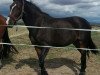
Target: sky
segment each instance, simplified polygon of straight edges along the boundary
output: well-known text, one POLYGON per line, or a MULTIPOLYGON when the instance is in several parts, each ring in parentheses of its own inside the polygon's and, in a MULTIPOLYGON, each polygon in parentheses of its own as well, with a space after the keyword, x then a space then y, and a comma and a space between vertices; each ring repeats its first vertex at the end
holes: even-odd
MULTIPOLYGON (((27 0, 32 2, 34 3, 44 12, 45 12, 54 17, 64 17, 75 16, 79 16, 84 18, 92 22, 99 22, 100 24, 100 0, 27 0)), ((12 0, 1 0, 0 3, 0 13, 6 15, 7 15, 9 10, 9 5, 14 1, 12 0)))

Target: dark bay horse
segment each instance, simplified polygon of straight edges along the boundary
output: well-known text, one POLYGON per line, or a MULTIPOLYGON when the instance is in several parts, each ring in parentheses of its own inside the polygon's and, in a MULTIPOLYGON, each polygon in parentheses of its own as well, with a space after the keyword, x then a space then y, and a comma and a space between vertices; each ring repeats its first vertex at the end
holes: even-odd
MULTIPOLYGON (((89 31, 86 32, 86 31, 73 30, 59 29, 60 28, 83 29, 91 29, 91 27, 87 20, 86 20, 83 18, 75 16, 74 17, 58 18, 54 18, 43 12, 34 4, 25 0, 13 0, 13 2, 10 7, 10 12, 9 16, 7 20, 7 24, 13 24, 15 25, 18 20, 22 18, 26 26, 30 26, 45 27, 51 27, 54 29, 48 28, 28 28, 29 32, 29 37, 33 45, 41 45, 39 46, 35 46, 35 49, 37 53, 39 60, 39 65, 41 69, 41 75, 48 75, 48 74, 44 66, 44 60, 46 56, 49 51, 50 48, 46 47, 41 47, 44 46, 49 46, 62 47, 67 46, 71 44, 72 44, 77 48, 83 48, 96 49, 96 47, 92 40, 91 36, 91 32, 89 31)), ((78 50, 81 54, 81 65, 80 74, 78 75, 85 75, 86 63, 86 54, 87 56, 90 51, 87 51, 82 49, 78 49, 78 50)), ((99 51, 93 50, 91 50, 92 53, 97 54, 98 52, 99 51)))
MULTIPOLYGON (((1 15, 0 16, 0 43, 11 43, 10 39, 9 39, 7 27, 6 20, 6 18, 1 15)), ((9 53, 14 52, 16 52, 17 51, 15 47, 13 45, 1 44, 0 45, 0 69, 2 66, 1 60, 4 58, 8 58, 9 54, 9 53)))

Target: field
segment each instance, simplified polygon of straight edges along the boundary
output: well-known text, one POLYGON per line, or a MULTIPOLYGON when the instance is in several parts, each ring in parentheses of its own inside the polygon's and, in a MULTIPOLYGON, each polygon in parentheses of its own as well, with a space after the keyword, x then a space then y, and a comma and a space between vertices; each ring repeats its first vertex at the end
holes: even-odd
MULTIPOLYGON (((80 54, 76 49, 72 49, 75 48, 73 45, 71 45, 61 49, 57 48, 51 48, 49 53, 46 59, 46 61, 45 65, 47 69, 49 75, 78 75, 80 67, 80 54), (71 47, 72 47, 72 48, 68 48, 71 47)), ((34 49, 34 47, 26 46, 26 45, 24 46, 14 46, 18 49, 19 53, 17 54, 12 55, 11 53, 11 58, 7 59, 6 58, 3 62, 4 67, 0 70, 0 75, 39 75, 39 71, 37 55, 34 49)), ((10 27, 9 32, 10 38, 12 42, 12 43, 17 44, 28 44, 28 45, 31 44, 29 39, 28 36, 28 32, 26 28, 19 28, 17 32, 15 27, 11 29, 10 27), (18 36, 15 36, 16 35, 18 36)), ((97 55, 90 54, 90 58, 87 58, 87 64, 86 75, 100 75, 100 55, 95 56, 97 55)), ((92 32, 92 36, 93 40, 99 49, 100 47, 100 32, 92 32)), ((93 27, 93 29, 100 29, 100 27, 93 27)))

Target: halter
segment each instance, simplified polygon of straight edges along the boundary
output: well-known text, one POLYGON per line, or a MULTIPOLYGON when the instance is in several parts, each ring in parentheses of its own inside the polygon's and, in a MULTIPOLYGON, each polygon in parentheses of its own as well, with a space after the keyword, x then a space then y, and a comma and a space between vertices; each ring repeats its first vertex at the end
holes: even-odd
POLYGON ((15 17, 11 15, 8 17, 12 18, 12 19, 14 22, 15 25, 16 21, 18 21, 21 17, 21 20, 24 12, 24 2, 25 4, 24 0, 23 0, 22 11, 18 18, 16 19, 17 18, 13 18, 15 17))

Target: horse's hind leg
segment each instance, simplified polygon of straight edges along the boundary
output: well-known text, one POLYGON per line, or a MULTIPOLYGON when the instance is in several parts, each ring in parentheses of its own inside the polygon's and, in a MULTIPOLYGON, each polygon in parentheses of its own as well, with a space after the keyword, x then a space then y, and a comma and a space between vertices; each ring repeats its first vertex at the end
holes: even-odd
POLYGON ((0 70, 2 67, 2 63, 1 60, 2 62, 1 52, 0 53, 0 70))
POLYGON ((3 66, 2 63, 2 59, 0 55, 0 70, 3 66))
POLYGON ((2 45, 0 45, 0 69, 3 67, 2 62, 2 45))
POLYGON ((35 47, 35 49, 38 55, 39 61, 39 65, 41 69, 41 75, 48 75, 48 74, 44 66, 44 61, 47 54, 49 50, 48 48, 35 47))
MULTIPOLYGON (((85 75, 86 63, 86 53, 87 51, 82 49, 78 49, 78 50, 81 54, 81 65, 80 74, 78 75, 85 75)), ((76 48, 87 48, 85 44, 81 41, 77 41, 79 40, 76 41, 73 43, 76 48)))

